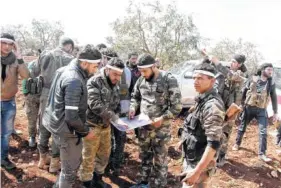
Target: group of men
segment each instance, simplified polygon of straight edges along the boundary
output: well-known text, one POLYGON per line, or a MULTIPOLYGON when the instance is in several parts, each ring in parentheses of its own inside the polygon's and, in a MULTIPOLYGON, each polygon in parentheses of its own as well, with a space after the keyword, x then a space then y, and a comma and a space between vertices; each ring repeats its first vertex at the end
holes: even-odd
MULTIPOLYGON (((73 57, 74 43, 70 38, 65 37, 60 40, 60 44, 55 50, 46 50, 41 53, 38 60, 25 65, 12 35, 5 33, 1 35, 1 150, 1 166, 10 169, 15 167, 8 157, 9 137, 12 132, 16 109, 15 104, 15 95, 17 91, 18 72, 25 80, 23 91, 26 97, 26 108, 29 124, 29 147, 36 147, 36 126, 38 121, 38 148, 40 155, 38 167, 43 169, 50 164, 49 171, 54 172, 61 170, 54 187, 64 188, 73 187, 77 173, 84 187, 107 187, 102 178, 107 171, 119 176, 119 171, 124 159, 124 147, 126 140, 126 132, 119 131, 112 123, 129 126, 118 118, 122 117, 132 119, 139 114, 146 114, 153 122, 136 130, 140 153, 141 164, 138 182, 132 187, 163 187, 167 186, 168 158, 168 143, 171 137, 170 129, 171 121, 182 111, 181 94, 176 78, 171 74, 159 69, 159 60, 148 54, 129 53, 128 62, 124 63, 113 50, 102 44, 95 47, 91 45, 86 45, 73 57), (53 154, 49 158, 49 140, 52 136, 51 150, 53 154)), ((262 65, 257 75, 247 80, 247 70, 244 63, 246 59, 244 55, 235 55, 231 61, 231 67, 224 67, 216 57, 208 56, 204 50, 205 57, 202 63, 196 66, 193 76, 195 89, 199 93, 194 107, 190 109, 190 113, 186 118, 179 132, 181 140, 178 145, 182 150, 184 154, 183 172, 180 176, 184 187, 206 187, 210 176, 214 173, 216 167, 224 164, 230 135, 239 111, 229 115, 228 110, 236 105, 243 111, 241 123, 233 150, 238 150, 246 127, 253 118, 258 119, 260 139, 259 158, 267 163, 271 160, 266 156, 267 115, 266 108, 270 96, 273 104, 274 118, 277 119, 277 108, 275 86, 272 80, 273 69, 272 64, 267 63, 262 65)))

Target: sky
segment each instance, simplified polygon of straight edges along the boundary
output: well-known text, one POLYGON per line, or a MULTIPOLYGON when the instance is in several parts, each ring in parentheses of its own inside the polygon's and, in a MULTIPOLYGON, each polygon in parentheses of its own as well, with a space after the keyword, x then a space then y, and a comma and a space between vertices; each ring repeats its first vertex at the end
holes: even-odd
MULTIPOLYGON (((192 14, 194 19, 194 23, 198 28, 201 35, 210 39, 211 46, 223 38, 229 38, 233 40, 241 38, 245 41, 249 41, 255 43, 265 58, 269 60, 281 60, 281 29, 280 25, 281 11, 281 1, 277 0, 197 0, 175 0, 180 12, 187 15, 192 14)), ((65 35, 71 37, 76 38, 80 44, 92 43, 95 44, 107 42, 104 38, 113 34, 110 23, 114 22, 117 18, 121 18, 125 16, 129 0, 83 0, 75 1, 53 0, 44 1, 32 0, 14 0, 12 6, 10 1, 1 1, 0 22, 1 25, 10 24, 30 24, 33 18, 40 19, 46 19, 52 21, 61 21, 65 29, 65 35), (12 7, 13 8, 5 8, 3 7, 12 7)), ((171 0, 161 0, 160 2, 165 5, 171 2, 171 0)))

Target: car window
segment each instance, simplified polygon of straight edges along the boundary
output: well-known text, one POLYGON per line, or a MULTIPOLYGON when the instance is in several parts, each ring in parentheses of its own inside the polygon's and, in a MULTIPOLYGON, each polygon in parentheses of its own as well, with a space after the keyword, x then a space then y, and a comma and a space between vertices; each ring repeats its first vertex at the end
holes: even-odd
POLYGON ((281 89, 281 68, 274 68, 274 76, 273 76, 276 86, 276 88, 281 89))
POLYGON ((188 71, 193 72, 193 70, 196 64, 188 62, 182 62, 184 63, 180 63, 172 67, 169 71, 170 72, 173 74, 178 75, 182 74, 188 71))

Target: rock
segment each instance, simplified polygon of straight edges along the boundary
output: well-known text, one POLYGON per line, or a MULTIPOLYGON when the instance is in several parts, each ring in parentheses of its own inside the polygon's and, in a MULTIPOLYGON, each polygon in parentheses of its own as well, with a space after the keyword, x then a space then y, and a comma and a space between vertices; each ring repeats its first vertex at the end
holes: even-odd
POLYGON ((21 154, 25 154, 26 152, 24 149, 21 153, 21 154))
POLYGON ((34 166, 34 161, 33 161, 29 163, 29 166, 34 166))
POLYGON ((49 168, 49 166, 48 165, 44 165, 43 168, 44 170, 48 170, 49 168))
POLYGON ((36 153, 31 156, 36 157, 39 155, 36 153))
POLYGON ((23 161, 23 159, 18 159, 18 163, 22 163, 23 161))
POLYGON ((27 179, 27 175, 23 175, 22 177, 22 181, 26 181, 27 179))
POLYGON ((28 178, 32 179, 33 178, 35 177, 35 174, 33 173, 28 173, 28 178))
POLYGON ((276 170, 280 172, 278 173, 281 173, 281 169, 279 168, 276 170))
POLYGON ((269 178, 272 178, 270 174, 268 172, 267 175, 269 178))
POLYGON ((271 176, 275 178, 278 178, 278 174, 277 171, 271 171, 271 176))

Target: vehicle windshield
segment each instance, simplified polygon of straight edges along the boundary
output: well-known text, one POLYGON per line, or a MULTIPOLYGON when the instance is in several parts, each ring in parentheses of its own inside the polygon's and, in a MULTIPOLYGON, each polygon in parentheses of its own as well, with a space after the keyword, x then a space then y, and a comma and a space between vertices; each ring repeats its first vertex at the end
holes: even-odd
POLYGON ((274 68, 274 79, 276 86, 276 88, 281 89, 281 68, 274 68))
POLYGON ((173 73, 171 74, 179 75, 188 70, 190 70, 190 72, 192 72, 195 65, 195 63, 192 63, 187 61, 185 62, 184 62, 177 64, 170 69, 169 72, 173 73))

